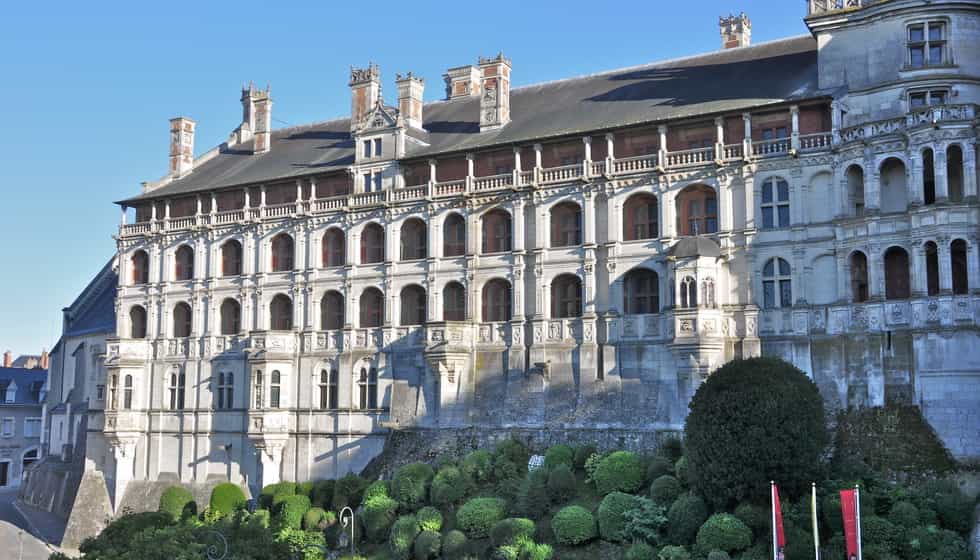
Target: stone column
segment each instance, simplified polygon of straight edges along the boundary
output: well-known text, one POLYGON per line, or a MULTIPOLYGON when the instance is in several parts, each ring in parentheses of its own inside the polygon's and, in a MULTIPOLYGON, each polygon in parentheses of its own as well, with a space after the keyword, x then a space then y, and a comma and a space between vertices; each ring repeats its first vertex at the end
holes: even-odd
POLYGON ((934 167, 936 200, 937 202, 948 201, 949 197, 948 187, 947 164, 947 154, 948 144, 936 144, 934 152, 934 167))
POLYGON ((963 174, 963 194, 965 199, 974 200, 978 194, 977 154, 977 140, 973 139, 972 141, 965 143, 962 150, 964 167, 963 174))
POLYGON ((583 244, 586 246, 594 246, 595 242, 595 193, 586 190, 583 194, 584 199, 583 222, 583 244))
POLYGON ((758 226, 755 221, 756 201, 755 173, 743 173, 745 204, 745 227, 749 229, 757 229, 758 226))
POLYGON ((615 138, 614 133, 606 133, 605 137, 607 149, 607 173, 611 173, 612 169, 612 162, 615 158, 615 138))
MULTIPOLYGON (((675 199, 677 192, 666 190, 662 192, 659 201, 660 225, 659 223, 661 237, 673 238, 678 236, 677 223, 675 212, 675 199)), ((617 212, 620 217, 622 214, 622 205, 617 204, 617 212)))
POLYGON ((799 112, 799 107, 795 105, 790 106, 791 126, 791 149, 798 151, 800 148, 799 112))
POLYGON ((475 158, 473 153, 467 153, 465 156, 467 163, 467 176, 465 180, 465 191, 470 193, 473 189, 473 182, 475 174, 474 172, 475 164, 475 158))
POLYGON ((945 294, 952 293, 952 272, 951 261, 950 240, 947 238, 937 238, 937 249, 939 264, 939 271, 940 293, 945 294))
POLYGON ((974 237, 969 239, 967 249, 968 293, 976 293, 980 287, 980 258, 977 251, 978 239, 974 237))
POLYGON ((667 161, 667 154, 668 150, 667 141, 667 135, 668 129, 666 124, 662 124, 658 126, 659 143, 658 150, 658 166, 662 169, 666 167, 667 161))
POLYGON ((867 256, 868 276, 868 288, 870 300, 879 300, 884 298, 885 292, 884 265, 882 252, 880 246, 876 244, 872 244, 869 248, 867 256))
POLYGON ((746 159, 752 156, 752 137, 751 113, 742 113, 744 134, 743 143, 743 155, 746 159))
POLYGON ((926 295, 928 290, 927 279, 925 272, 926 265, 925 260, 926 260, 924 246, 921 241, 914 241, 911 248, 910 261, 911 269, 910 273, 911 281, 911 293, 912 297, 922 297, 926 295))
POLYGON ((873 166, 866 166, 874 169, 870 174, 865 172, 864 180, 865 200, 864 199, 866 213, 877 213, 880 209, 880 187, 881 181, 879 163, 874 161, 873 166))
POLYGON ((390 278, 386 278, 383 283, 383 296, 385 303, 383 317, 383 326, 387 327, 395 324, 395 310, 399 309, 399 296, 393 286, 390 278))
POLYGON ((923 165, 922 154, 920 150, 912 150, 909 156, 909 161, 910 167, 908 171, 909 179, 907 182, 907 196, 910 206, 919 206, 924 204, 924 194, 923 165))
POLYGON ((836 301, 841 302, 846 302, 852 299, 850 292, 850 264, 846 254, 841 252, 835 255, 838 273, 837 278, 837 294, 836 301))
POLYGON ((523 252, 525 249, 525 234, 524 211, 524 201, 520 198, 516 198, 512 200, 511 211, 512 209, 513 244, 512 249, 516 252, 523 252))
POLYGON ((466 211, 465 219, 466 227, 466 255, 476 255, 482 252, 482 246, 481 223, 480 216, 475 208, 471 208, 466 211))
POLYGON ((281 478, 281 467, 283 450, 285 445, 285 441, 276 441, 257 440, 253 441, 256 451, 259 455, 262 468, 261 487, 280 482, 281 478))
POLYGON ((841 114, 839 101, 835 100, 831 102, 832 138, 832 143, 835 145, 840 143, 841 114))
POLYGON ((812 273, 812 269, 805 267, 806 258, 806 250, 802 247, 794 247, 792 251, 793 257, 793 273, 791 277, 791 283, 794 298, 793 300, 795 305, 807 305, 807 276, 812 273))
MULTIPOLYGON (((109 444, 115 463, 115 472, 113 494, 113 511, 117 512, 123 499, 128 482, 134 479, 135 471, 135 455, 138 436, 118 436, 114 435, 109 438, 109 444)), ((120 384, 120 391, 123 389, 120 384)))

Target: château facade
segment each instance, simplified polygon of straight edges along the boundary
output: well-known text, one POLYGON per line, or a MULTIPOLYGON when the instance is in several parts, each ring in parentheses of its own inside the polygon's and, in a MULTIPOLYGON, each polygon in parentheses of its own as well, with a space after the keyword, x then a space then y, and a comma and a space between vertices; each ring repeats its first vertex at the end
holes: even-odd
POLYGON ((194 158, 194 120, 172 119, 169 174, 121 204, 115 337, 106 340, 105 379, 87 386, 86 469, 102 479, 115 509, 133 481, 230 479, 256 490, 274 481, 338 477, 361 469, 380 452, 391 429, 565 430, 612 434, 644 446, 662 432, 681 430, 690 397, 711 370, 734 358, 776 354, 811 375, 832 409, 898 402, 918 404, 955 456, 980 458, 980 296, 977 113, 980 91, 980 0, 810 0, 806 18, 811 34, 751 46, 751 23, 745 15, 721 18, 722 51, 512 90, 513 61, 500 55, 446 71, 446 100, 423 103, 424 80, 410 73, 396 75, 397 103, 384 103, 378 66, 350 70, 351 116, 277 131, 271 128, 272 92, 250 86, 242 90, 243 120, 225 144, 194 158))

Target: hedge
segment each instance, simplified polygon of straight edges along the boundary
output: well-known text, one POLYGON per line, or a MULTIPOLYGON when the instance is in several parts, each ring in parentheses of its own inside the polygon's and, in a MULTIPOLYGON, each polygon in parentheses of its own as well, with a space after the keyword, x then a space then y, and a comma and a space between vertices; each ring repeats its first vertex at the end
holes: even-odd
POLYGON ((560 465, 567 465, 570 469, 574 467, 574 452, 572 448, 563 444, 558 444, 549 448, 545 454, 545 461, 544 466, 550 470, 560 465))
POLYGON ((331 502, 334 491, 334 480, 319 480, 314 482, 314 485, 311 500, 313 504, 326 510, 331 509, 331 502))
POLYGON ((647 466, 647 480, 653 481, 662 476, 667 475, 672 475, 675 473, 674 464, 675 462, 666 457, 659 455, 655 455, 650 461, 647 466))
POLYGON ((375 497, 392 497, 391 494, 388 481, 378 480, 367 486, 362 495, 362 503, 365 503, 375 497))
POLYGON ((390 551, 396 560, 410 560, 412 553, 412 547, 415 539, 419 532, 417 520, 414 515, 405 515, 397 519, 391 529, 388 542, 390 551))
POLYGON ((443 523, 443 516, 441 512, 433 507, 427 506, 422 508, 415 514, 418 522, 419 528, 422 532, 429 531, 437 532, 441 531, 443 523))
POLYGON ((222 516, 229 515, 237 509, 244 507, 247 501, 244 491, 237 485, 229 482, 225 482, 217 485, 212 491, 210 498, 209 505, 210 509, 221 514, 222 516))
POLYGON ((460 464, 460 470, 473 480, 479 483, 484 483, 491 479, 493 471, 493 456, 489 451, 483 450, 477 450, 465 455, 460 464))
POLYGON ((413 463, 400 467, 396 471, 391 484, 391 496, 404 508, 412 510, 417 509, 424 504, 429 493, 429 487, 434 475, 432 467, 424 463, 413 463))
POLYGON ((192 494, 189 490, 179 486, 171 486, 166 488, 160 497, 158 511, 169 514, 174 520, 178 520, 182 519, 186 516, 193 516, 197 514, 197 507, 192 494))
POLYGON ((597 491, 603 495, 616 491, 632 493, 639 489, 642 484, 645 473, 641 461, 634 453, 626 451, 617 451, 603 458, 599 463, 593 476, 597 491))
POLYGON ((619 542, 625 539, 624 533, 626 522, 625 513, 637 506, 636 496, 619 492, 612 492, 604 497, 598 508, 597 515, 600 536, 606 541, 619 542))
POLYGON ((464 504, 457 513, 457 525, 469 538, 483 538, 487 536, 493 525, 505 517, 505 501, 495 498, 474 498, 464 504))
POLYGON ((314 481, 304 481, 296 484, 296 494, 308 496, 313 501, 313 497, 314 481))
POLYGON ((388 535, 390 529, 396 518, 398 507, 398 503, 393 499, 386 496, 377 495, 364 502, 360 514, 364 527, 365 535, 369 541, 376 543, 384 542, 388 535))
POLYGON ((271 509, 280 501, 282 497, 296 494, 296 483, 285 481, 268 485, 261 490, 258 501, 260 506, 264 508, 271 509))
POLYGON ((257 509, 248 517, 248 522, 254 524, 258 525, 264 528, 268 528, 271 520, 271 514, 269 510, 265 509, 257 509))
POLYGON ((690 494, 686 494, 681 496, 672 504, 667 513, 668 523, 668 541, 676 545, 685 545, 693 543, 700 528, 708 517, 708 507, 700 497, 690 494))
POLYGON ((327 517, 326 511, 319 507, 311 507, 304 515, 302 521, 302 529, 309 531, 319 531, 324 529, 326 525, 327 517))
POLYGON ((467 552, 467 539, 464 533, 458 530, 451 530, 444 536, 442 546, 442 555, 445 560, 463 560, 467 552))
POLYGON ((441 535, 436 531, 422 531, 416 538, 414 545, 414 556, 415 560, 430 560, 439 558, 441 546, 441 535))
POLYGON ((367 481, 359 476, 353 474, 349 474, 337 480, 334 485, 334 491, 331 503, 333 511, 341 511, 345 505, 355 509, 362 501, 362 495, 368 485, 367 481))
POLYGON ((649 493, 651 498, 654 502, 665 506, 666 507, 672 504, 683 492, 682 487, 678 479, 670 475, 662 475, 654 480, 651 484, 649 493))
POLYGON ((535 531, 535 525, 532 520, 525 518, 508 518, 497 522, 490 531, 490 539, 494 547, 513 545, 522 537, 533 538, 535 531))
POLYGON ((548 473, 547 486, 551 501, 559 504, 564 503, 576 495, 578 489, 576 478, 568 464, 560 463, 548 473))
POLYGON ((733 515, 726 513, 718 513, 709 517, 699 530, 696 537, 696 542, 699 548, 704 551, 713 551, 717 550, 729 553, 744 550, 752 544, 752 532, 746 524, 733 515))
POLYGON ((596 537, 596 523, 592 513, 580 506, 568 506, 558 511, 553 518, 551 524, 557 543, 565 545, 579 545, 596 537))
POLYGON ((433 479, 430 488, 430 501, 433 505, 441 507, 448 506, 460 502, 472 489, 471 478, 462 469, 452 466, 448 466, 440 469, 433 479))
POLYGON ((277 510, 277 519, 282 526, 294 529, 301 529, 303 519, 306 513, 311 507, 311 502, 308 497, 301 495, 288 496, 281 500, 277 510))

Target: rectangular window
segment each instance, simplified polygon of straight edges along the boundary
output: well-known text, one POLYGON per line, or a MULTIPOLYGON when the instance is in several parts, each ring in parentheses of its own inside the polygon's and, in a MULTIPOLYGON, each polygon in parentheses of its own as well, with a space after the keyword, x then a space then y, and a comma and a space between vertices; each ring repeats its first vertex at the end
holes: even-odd
POLYGON ((370 140, 363 140, 363 157, 369 158, 372 154, 372 144, 370 140))
POLYGON ((775 285, 774 281, 763 281, 764 303, 764 307, 767 309, 776 308, 775 300, 775 285))
POLYGON ((908 28, 908 63, 911 68, 921 68, 931 66, 938 66, 946 63, 946 43, 945 22, 939 21, 912 24, 908 28))
POLYGON ((920 108, 928 106, 932 106, 943 105, 947 102, 948 94, 947 90, 930 90, 928 91, 923 91, 911 92, 909 95, 909 105, 910 109, 920 108))
POLYGON ((373 178, 374 182, 374 191, 379 193, 382 189, 382 176, 380 172, 379 173, 375 173, 373 178))
POLYGON ((372 186, 372 175, 369 173, 364 173, 363 176, 363 186, 364 192, 371 192, 372 186))
POLYGON ((780 280, 780 307, 792 307, 791 286, 791 280, 780 280))
POLYGON ((97 385, 96 390, 96 399, 100 401, 104 399, 104 395, 105 387, 104 385, 97 385))
POLYGON ((0 427, 0 437, 8 438, 12 438, 14 436, 15 432, 14 418, 7 417, 3 419, 2 424, 0 427))
POLYGON ((374 155, 380 157, 382 154, 382 139, 378 138, 374 140, 374 155))
POLYGON ((41 436, 41 425, 42 421, 41 418, 26 418, 24 421, 24 438, 36 438, 41 436))

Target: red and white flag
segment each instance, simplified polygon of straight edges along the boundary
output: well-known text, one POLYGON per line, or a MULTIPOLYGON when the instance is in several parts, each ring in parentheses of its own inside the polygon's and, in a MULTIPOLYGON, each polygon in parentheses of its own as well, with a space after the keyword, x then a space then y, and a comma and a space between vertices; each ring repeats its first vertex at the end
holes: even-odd
POLYGON ((773 540, 772 539, 773 560, 784 560, 785 539, 780 501, 777 488, 774 482, 771 482, 771 489, 773 540))
POLYGON ((841 507, 844 529, 847 554, 847 560, 862 560, 860 525, 860 502, 859 491, 856 486, 854 489, 840 490, 841 507))

